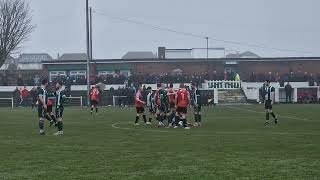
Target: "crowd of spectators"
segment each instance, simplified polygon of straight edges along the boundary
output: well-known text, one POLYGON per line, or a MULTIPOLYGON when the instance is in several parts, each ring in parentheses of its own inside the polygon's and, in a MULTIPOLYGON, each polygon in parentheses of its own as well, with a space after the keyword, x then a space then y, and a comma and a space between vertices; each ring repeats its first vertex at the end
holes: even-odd
MULTIPOLYGON (((190 74, 182 73, 170 74, 166 73, 160 74, 136 74, 134 73, 129 76, 128 77, 122 74, 113 74, 92 76, 90 79, 91 84, 103 83, 107 85, 118 84, 124 84, 126 85, 144 83, 142 84, 146 84, 167 83, 165 84, 174 83, 181 83, 194 82, 200 84, 209 80, 237 80, 238 73, 231 71, 226 71, 223 73, 217 73, 217 70, 209 73, 207 72, 190 74)), ((277 82, 281 83, 290 82, 309 82, 311 86, 315 82, 320 84, 320 73, 316 74, 312 73, 298 71, 297 73, 292 72, 285 74, 275 73, 271 72, 263 73, 257 73, 253 72, 249 75, 245 76, 241 72, 238 78, 244 81, 255 82, 262 82, 266 80, 270 80, 272 82, 277 82)), ((40 80, 44 78, 48 78, 48 76, 34 73, 26 74, 0 74, 0 86, 37 86, 40 84, 40 80)), ((51 82, 62 81, 69 86, 72 85, 85 85, 87 81, 86 77, 83 74, 78 76, 59 76, 51 77, 51 82)))
POLYGON ((311 86, 312 85, 315 83, 313 82, 320 83, 320 73, 316 74, 312 73, 298 71, 297 73, 292 72, 284 74, 268 72, 269 73, 258 73, 252 72, 249 78, 249 81, 252 82, 262 82, 265 80, 269 80, 272 82, 278 82, 282 83, 287 82, 309 82, 311 86))

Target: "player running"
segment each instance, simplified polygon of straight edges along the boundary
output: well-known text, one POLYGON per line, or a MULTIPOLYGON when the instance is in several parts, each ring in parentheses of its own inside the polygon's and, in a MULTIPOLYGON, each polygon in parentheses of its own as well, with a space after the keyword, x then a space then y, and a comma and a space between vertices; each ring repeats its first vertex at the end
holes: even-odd
POLYGON ((201 101, 201 97, 200 92, 197 87, 193 82, 192 87, 193 96, 192 94, 193 101, 194 111, 195 122, 194 126, 198 127, 201 126, 201 105, 202 105, 201 101))
POLYGON ((163 84, 160 84, 159 86, 159 90, 157 92, 156 97, 157 107, 158 105, 157 114, 157 119, 159 122, 159 127, 163 127, 164 125, 164 121, 167 117, 168 110, 169 104, 168 94, 163 84))
POLYGON ((41 84, 42 84, 40 89, 39 92, 39 96, 38 94, 39 100, 38 108, 39 126, 39 131, 40 135, 45 135, 44 125, 45 121, 45 117, 47 113, 48 94, 47 89, 48 85, 48 81, 47 80, 43 80, 41 84))
POLYGON ((176 93, 173 87, 173 84, 170 84, 168 91, 169 107, 170 108, 168 113, 168 117, 167 117, 168 119, 169 127, 172 127, 174 121, 176 111, 175 113, 175 99, 176 93))
POLYGON ((56 88, 56 92, 54 93, 55 97, 55 112, 57 120, 57 124, 58 132, 57 132, 53 135, 63 135, 63 119, 64 105, 63 107, 66 97, 65 93, 63 89, 63 85, 62 82, 57 82, 55 86, 56 88))
POLYGON ((180 90, 177 92, 176 97, 176 104, 177 108, 176 111, 176 115, 175 119, 176 121, 174 129, 175 128, 179 127, 176 125, 181 124, 186 129, 190 129, 190 127, 188 126, 186 117, 187 113, 187 108, 189 104, 190 100, 190 95, 188 91, 186 89, 184 85, 185 84, 180 84, 180 90))
POLYGON ((146 104, 147 103, 143 101, 142 92, 143 92, 143 88, 140 84, 137 92, 135 96, 135 103, 137 115, 136 116, 135 125, 141 125, 138 122, 141 115, 143 116, 144 123, 147 125, 147 124, 151 124, 149 122, 147 123, 146 119, 145 110, 144 108, 146 104))
POLYGON ((91 110, 91 114, 92 116, 93 112, 94 107, 96 111, 96 114, 98 114, 98 110, 99 98, 99 90, 97 86, 94 86, 91 91, 90 94, 91 110))
POLYGON ((151 124, 151 122, 154 116, 155 118, 156 114, 155 116, 156 112, 156 108, 155 99, 154 100, 155 96, 155 93, 153 92, 151 87, 148 87, 147 90, 148 90, 147 101, 147 105, 149 108, 149 120, 148 124, 151 124))
POLYGON ((273 113, 272 106, 274 101, 275 95, 275 88, 270 85, 270 81, 268 80, 266 80, 265 83, 265 106, 266 116, 266 120, 265 125, 269 125, 270 124, 269 119, 270 113, 274 120, 275 124, 279 123, 278 122, 278 119, 274 112, 273 113))

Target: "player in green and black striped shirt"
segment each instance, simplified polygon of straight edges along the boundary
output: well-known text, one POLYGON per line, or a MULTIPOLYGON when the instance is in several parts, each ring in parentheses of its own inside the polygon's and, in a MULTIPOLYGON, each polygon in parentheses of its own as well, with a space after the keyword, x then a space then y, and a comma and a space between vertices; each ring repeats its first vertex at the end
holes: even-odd
POLYGON ((55 97, 55 113, 57 121, 58 132, 57 132, 53 135, 62 135, 63 133, 63 118, 62 118, 64 110, 64 105, 66 97, 63 86, 63 83, 61 82, 57 82, 55 86, 56 88, 56 92, 54 93, 55 97))
POLYGON ((45 118, 47 114, 47 108, 48 98, 48 94, 47 90, 48 82, 47 80, 43 80, 42 83, 41 87, 38 92, 38 99, 39 97, 38 104, 38 108, 39 126, 40 135, 45 135, 44 125, 45 121, 45 118))

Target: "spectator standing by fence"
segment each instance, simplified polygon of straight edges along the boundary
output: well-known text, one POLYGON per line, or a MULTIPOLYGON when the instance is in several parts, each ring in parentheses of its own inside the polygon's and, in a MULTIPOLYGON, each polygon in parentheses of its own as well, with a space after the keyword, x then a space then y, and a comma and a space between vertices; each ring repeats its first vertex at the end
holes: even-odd
POLYGON ((20 91, 18 87, 16 87, 16 88, 13 92, 13 96, 14 104, 15 108, 16 106, 17 108, 20 103, 20 91))
POLYGON ((35 87, 33 87, 30 92, 30 95, 32 99, 32 109, 35 107, 38 100, 38 89, 35 87))
POLYGON ((285 85, 286 102, 287 103, 291 103, 292 101, 292 91, 293 89, 289 82, 285 85))
POLYGON ((21 89, 21 100, 20 104, 24 107, 26 107, 28 104, 28 99, 30 94, 25 85, 24 88, 21 89))

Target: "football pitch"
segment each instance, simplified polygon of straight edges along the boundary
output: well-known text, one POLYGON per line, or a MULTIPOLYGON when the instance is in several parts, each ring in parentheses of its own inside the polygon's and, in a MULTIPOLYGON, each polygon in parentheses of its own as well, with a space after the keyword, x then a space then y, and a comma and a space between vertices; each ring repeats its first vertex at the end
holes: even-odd
MULTIPOLYGON (((90 116, 88 108, 65 108, 65 135, 56 137, 52 135, 56 130, 49 127, 46 121, 46 136, 38 136, 37 111, 24 108, 18 109, 0 108, 0 179, 60 180, 79 179, 89 180, 108 179, 167 180, 172 179, 191 180, 238 179, 320 179, 320 105, 274 105, 274 111, 280 115, 280 123, 276 125, 264 126, 265 116, 262 105, 249 105, 245 106, 219 106, 203 108, 203 127, 189 130, 177 129, 156 128, 152 126, 132 126, 135 119, 135 108, 101 108, 99 115, 90 116)), ((193 122, 193 116, 189 116, 189 121, 193 122)))

